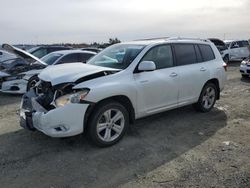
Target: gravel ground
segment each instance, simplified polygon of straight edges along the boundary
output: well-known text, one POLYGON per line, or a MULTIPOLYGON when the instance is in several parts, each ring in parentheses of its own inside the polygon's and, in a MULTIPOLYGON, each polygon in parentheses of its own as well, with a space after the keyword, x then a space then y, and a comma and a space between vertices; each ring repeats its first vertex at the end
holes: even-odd
POLYGON ((38 132, 30 132, 19 127, 17 112, 21 97, 9 95, 0 94, 0 187, 43 187, 64 188, 84 187, 88 188, 95 187, 220 187, 250 187, 250 128, 249 115, 250 79, 242 80, 239 73, 239 64, 234 63, 229 67, 228 76, 228 83, 214 109, 209 113, 204 114, 195 112, 190 106, 174 110, 139 120, 134 124, 132 129, 119 144, 108 148, 101 149, 89 144, 83 135, 62 139, 48 137, 38 132))

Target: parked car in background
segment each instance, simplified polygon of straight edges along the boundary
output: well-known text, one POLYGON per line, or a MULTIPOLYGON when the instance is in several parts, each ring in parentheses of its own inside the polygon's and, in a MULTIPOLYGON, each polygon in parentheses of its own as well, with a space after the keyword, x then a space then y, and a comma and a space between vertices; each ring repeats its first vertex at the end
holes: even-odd
POLYGON ((247 40, 228 40, 224 41, 226 44, 228 49, 227 49, 224 53, 228 55, 229 59, 229 61, 239 61, 244 60, 244 59, 249 57, 250 54, 249 43, 247 40))
POLYGON ((19 61, 10 62, 6 63, 0 67, 0 92, 11 93, 22 94, 34 87, 38 80, 37 75, 45 68, 50 65, 62 64, 66 63, 79 62, 86 63, 87 60, 96 54, 95 52, 86 51, 78 50, 68 50, 53 52, 44 57, 40 59, 32 55, 27 52, 9 45, 3 45, 3 47, 10 52, 17 55, 19 57, 19 61))
POLYGON ((243 78, 248 78, 250 75, 250 57, 246 59, 241 62, 240 69, 241 74, 243 78))
POLYGON ((124 135, 130 123, 137 119, 157 113, 183 106, 193 104, 196 110, 203 112, 209 112, 220 97, 220 92, 224 87, 226 79, 225 68, 225 64, 218 50, 214 44, 207 40, 199 40, 174 38, 163 40, 157 40, 137 41, 125 43, 121 43, 108 47, 99 53, 85 64, 79 63, 51 66, 42 71, 39 75, 39 83, 31 90, 24 95, 22 100, 20 112, 21 126, 27 129, 34 130, 38 130, 52 137, 66 137, 76 135, 86 131, 91 140, 99 146, 109 146, 119 141, 124 135))
POLYGON ((28 50, 28 52, 38 58, 41 58, 48 54, 52 52, 64 50, 68 50, 72 49, 71 47, 57 46, 37 46, 39 47, 35 47, 28 50))
POLYGON ((3 50, 0 50, 0 63, 6 60, 16 58, 16 56, 3 50))
POLYGON ((98 53, 103 50, 99 48, 88 47, 86 48, 81 48, 81 50, 88 51, 90 51, 98 53))
POLYGON ((219 50, 224 61, 224 62, 228 63, 229 59, 228 49, 226 43, 225 44, 222 40, 215 38, 209 38, 210 41, 214 43, 218 50, 219 50))

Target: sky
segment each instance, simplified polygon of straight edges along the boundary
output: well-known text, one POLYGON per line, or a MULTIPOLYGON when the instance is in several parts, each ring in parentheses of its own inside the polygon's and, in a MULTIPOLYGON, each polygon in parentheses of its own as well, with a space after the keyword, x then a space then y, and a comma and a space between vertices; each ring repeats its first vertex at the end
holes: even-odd
POLYGON ((40 43, 61 43, 65 42, 76 43, 107 42, 109 38, 116 37, 123 41, 128 41, 146 38, 165 37, 169 36, 194 37, 204 38, 215 37, 223 39, 250 39, 250 0, 0 0, 0 43, 20 44, 25 43, 33 44, 40 43))

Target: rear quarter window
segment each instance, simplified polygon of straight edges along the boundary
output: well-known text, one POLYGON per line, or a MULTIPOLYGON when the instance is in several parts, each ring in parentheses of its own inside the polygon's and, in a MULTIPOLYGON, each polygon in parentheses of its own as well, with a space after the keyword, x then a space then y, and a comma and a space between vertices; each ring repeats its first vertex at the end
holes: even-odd
POLYGON ((199 48, 200 48, 203 59, 203 61, 210 61, 215 59, 215 57, 214 53, 212 49, 209 45, 201 44, 199 44, 199 48))

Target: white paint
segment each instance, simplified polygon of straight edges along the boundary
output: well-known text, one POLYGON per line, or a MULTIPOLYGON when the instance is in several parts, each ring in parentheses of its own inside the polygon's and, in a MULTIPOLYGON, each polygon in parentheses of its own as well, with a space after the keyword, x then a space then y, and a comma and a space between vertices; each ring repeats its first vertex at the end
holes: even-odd
MULTIPOLYGON (((114 96, 126 96, 131 102, 135 111, 135 117, 136 119, 153 114, 195 103, 197 102, 203 87, 208 80, 213 79, 218 79, 220 90, 224 88, 226 77, 225 71, 223 67, 223 61, 219 52, 213 43, 200 40, 181 40, 178 39, 174 40, 150 41, 140 54, 136 58, 129 67, 117 73, 89 80, 76 85, 73 89, 81 89, 88 88, 90 90, 84 100, 96 103, 104 99, 114 96), (215 60, 190 65, 159 69, 154 71, 146 72, 134 73, 135 68, 149 49, 159 44, 180 43, 178 42, 186 43, 209 44, 212 48, 215 55, 215 60)), ((85 115, 87 104, 81 104, 77 105, 66 105, 51 111, 46 114, 37 113, 34 122, 39 130, 50 136, 56 137, 79 134, 82 132, 83 122, 85 115), (73 128, 73 132, 67 132, 67 135, 62 135, 54 131, 54 127, 60 124, 66 125, 69 130, 73 128)), ((107 70, 114 70, 103 67, 75 63, 70 65, 60 65, 46 68, 38 77, 43 80, 52 82, 54 84, 69 82, 73 82, 82 77, 93 74, 100 71, 107 70)), ((134 42, 136 45, 138 42, 134 42)))

